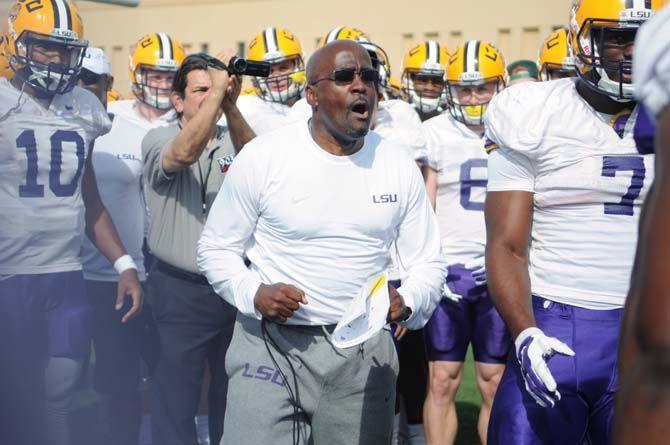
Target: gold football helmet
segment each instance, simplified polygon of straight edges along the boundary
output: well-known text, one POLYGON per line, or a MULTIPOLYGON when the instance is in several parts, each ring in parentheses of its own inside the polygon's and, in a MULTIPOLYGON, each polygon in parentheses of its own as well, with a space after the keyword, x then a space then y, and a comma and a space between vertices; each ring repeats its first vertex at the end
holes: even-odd
POLYGON ((305 68, 302 49, 300 42, 292 33, 285 29, 281 28, 270 27, 255 36, 250 43, 247 58, 252 61, 267 62, 271 64, 270 76, 266 78, 255 77, 251 80, 257 90, 258 96, 265 100, 285 104, 301 96, 306 81, 305 68))
POLYGON ((548 38, 544 41, 541 47, 538 59, 538 67, 541 81, 547 81, 560 78, 577 76, 568 41, 568 29, 562 28, 551 33, 548 38))
POLYGON ((637 29, 654 15, 668 1, 664 0, 579 0, 572 6, 569 39, 578 74, 586 85, 616 100, 625 101, 633 100, 632 60, 625 57, 614 59, 603 54, 606 46, 625 47, 632 45, 637 29))
POLYGON ((455 119, 465 124, 476 126, 482 125, 484 114, 490 100, 475 104, 461 104, 458 93, 458 88, 469 87, 477 87, 485 84, 494 83, 494 95, 503 90, 506 82, 506 72, 504 59, 500 51, 489 42, 477 40, 470 40, 462 45, 451 55, 447 69, 447 93, 448 107, 451 114, 455 119))
POLYGON ((445 84, 446 70, 449 60, 449 54, 444 46, 435 41, 429 40, 412 46, 404 56, 401 82, 403 87, 403 92, 408 102, 414 106, 420 113, 431 113, 446 108, 446 99, 445 84), (427 89, 419 88, 414 84, 418 77, 421 82, 430 85, 427 89))
POLYGON ((27 2, 22 0, 13 4, 9 12, 5 37, 6 45, 5 49, 10 67, 14 74, 28 84, 37 92, 48 95, 67 93, 74 87, 82 62, 82 56, 87 44, 83 37, 83 23, 74 4, 67 0, 42 0, 27 2))
POLYGON ((150 76, 152 71, 175 74, 178 70, 186 56, 183 48, 180 42, 164 33, 154 33, 143 36, 138 41, 129 56, 129 74, 131 82, 131 89, 138 100, 152 107, 163 110, 169 109, 172 105, 170 99, 171 81, 169 86, 162 86, 158 87, 150 85, 151 81, 150 76))

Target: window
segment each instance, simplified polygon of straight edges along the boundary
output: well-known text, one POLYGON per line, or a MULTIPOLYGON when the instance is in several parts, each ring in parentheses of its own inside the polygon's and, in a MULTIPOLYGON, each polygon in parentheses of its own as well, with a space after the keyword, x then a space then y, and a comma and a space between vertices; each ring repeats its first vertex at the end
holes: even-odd
POLYGON ((448 48, 452 51, 456 49, 462 42, 462 31, 458 30, 454 30, 456 31, 452 31, 449 33, 448 44, 448 48))
POLYGON ((439 32, 425 32, 424 35, 425 39, 428 40, 439 40, 439 32))
POLYGON ((540 31, 538 27, 522 27, 521 51, 520 56, 525 59, 535 60, 536 56, 537 58, 538 51, 541 45, 541 40, 540 31))
POLYGON ((507 62, 512 55, 511 52, 511 40, 512 34, 510 28, 500 28, 497 32, 496 42, 493 44, 499 48, 507 62))
POLYGON ((205 42, 204 42, 200 44, 200 51, 203 53, 208 54, 209 52, 209 43, 205 42))
POLYGON ((246 46, 244 41, 238 41, 237 44, 237 56, 244 59, 245 55, 246 46))

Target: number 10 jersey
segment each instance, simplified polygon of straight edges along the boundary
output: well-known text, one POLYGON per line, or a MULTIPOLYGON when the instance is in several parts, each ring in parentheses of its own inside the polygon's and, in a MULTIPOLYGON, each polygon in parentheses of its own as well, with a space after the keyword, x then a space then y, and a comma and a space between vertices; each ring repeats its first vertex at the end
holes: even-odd
POLYGON ((533 193, 533 217, 529 259, 532 292, 550 300, 590 309, 611 309, 623 307, 628 289, 637 240, 639 216, 642 204, 653 178, 653 155, 639 155, 633 137, 633 127, 637 114, 636 110, 625 111, 614 116, 605 116, 595 111, 578 93, 574 78, 549 82, 520 84, 509 88, 493 99, 485 117, 487 145, 490 151, 488 192, 520 190, 533 193))
POLYGON ((47 110, 28 94, 19 90, 2 77, 0 81, 0 275, 55 273, 81 269, 80 250, 84 226, 84 207, 81 192, 81 185, 88 149, 95 138, 109 131, 111 123, 101 103, 93 94, 76 86, 70 93, 55 96, 47 110))

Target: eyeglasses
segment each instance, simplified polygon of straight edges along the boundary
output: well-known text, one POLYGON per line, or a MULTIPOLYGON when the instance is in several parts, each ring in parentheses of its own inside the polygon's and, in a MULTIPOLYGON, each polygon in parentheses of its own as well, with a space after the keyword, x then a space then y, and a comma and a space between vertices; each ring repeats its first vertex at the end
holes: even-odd
POLYGON ((358 71, 354 68, 345 68, 339 69, 333 71, 330 77, 325 77, 312 82, 312 86, 324 80, 329 80, 341 84, 348 84, 353 82, 356 75, 359 75, 362 81, 366 83, 371 83, 376 85, 380 83, 380 75, 375 69, 363 69, 358 71))

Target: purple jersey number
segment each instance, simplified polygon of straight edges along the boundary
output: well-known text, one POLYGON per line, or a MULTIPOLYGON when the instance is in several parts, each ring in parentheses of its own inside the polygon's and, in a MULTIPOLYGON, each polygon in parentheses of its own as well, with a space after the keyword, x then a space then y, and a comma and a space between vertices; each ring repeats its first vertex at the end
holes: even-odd
MULTIPOLYGON (((79 178, 83 171, 85 160, 85 143, 82 137, 75 131, 58 130, 50 137, 51 149, 51 156, 49 176, 49 187, 56 197, 68 197, 74 195, 79 182, 79 178), (74 144, 77 158, 77 169, 70 183, 62 184, 61 179, 62 162, 64 150, 64 143, 74 144)), ((26 184, 19 186, 19 196, 25 198, 37 198, 44 197, 44 186, 37 183, 38 165, 37 144, 35 138, 35 132, 31 130, 24 130, 16 140, 17 147, 25 149, 27 160, 26 184)))
POLYGON ((460 203, 463 208, 467 210, 478 211, 484 211, 484 203, 482 202, 471 201, 471 196, 472 188, 475 187, 486 188, 487 184, 487 179, 472 179, 472 170, 475 168, 487 168, 487 159, 469 159, 461 165, 460 174, 460 203))
POLYGON ((617 172, 632 171, 631 183, 626 192, 618 203, 614 203, 608 202, 604 203, 604 213, 610 215, 623 215, 632 216, 634 213, 634 202, 640 195, 644 182, 646 171, 643 158, 639 156, 604 156, 603 161, 602 176, 615 178, 617 172))

